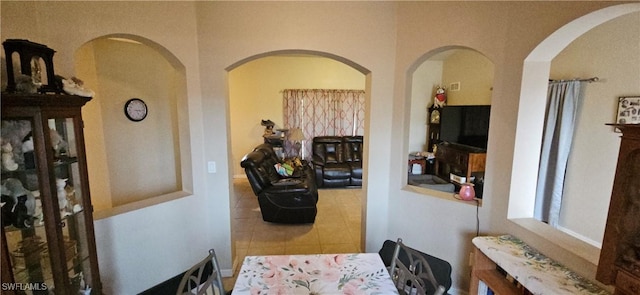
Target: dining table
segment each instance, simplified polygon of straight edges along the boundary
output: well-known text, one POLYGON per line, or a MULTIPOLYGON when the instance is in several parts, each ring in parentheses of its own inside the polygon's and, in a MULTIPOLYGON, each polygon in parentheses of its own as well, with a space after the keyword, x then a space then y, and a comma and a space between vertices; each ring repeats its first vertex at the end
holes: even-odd
POLYGON ((351 295, 364 294, 399 294, 381 258, 378 253, 349 253, 347 254, 278 255, 256 256, 246 256, 243 262, 233 289, 233 294, 270 295, 305 294, 328 294, 347 294, 351 295))

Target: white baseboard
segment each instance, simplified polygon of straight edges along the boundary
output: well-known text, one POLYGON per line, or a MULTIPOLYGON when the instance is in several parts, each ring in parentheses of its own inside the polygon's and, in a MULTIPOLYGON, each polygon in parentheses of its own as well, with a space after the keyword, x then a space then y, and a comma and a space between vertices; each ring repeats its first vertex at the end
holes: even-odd
POLYGON ((455 288, 450 288, 447 293, 451 295, 469 295, 469 292, 466 290, 459 290, 455 288))
POLYGON ((225 278, 230 277, 234 276, 233 275, 233 270, 231 269, 221 269, 221 276, 225 278))

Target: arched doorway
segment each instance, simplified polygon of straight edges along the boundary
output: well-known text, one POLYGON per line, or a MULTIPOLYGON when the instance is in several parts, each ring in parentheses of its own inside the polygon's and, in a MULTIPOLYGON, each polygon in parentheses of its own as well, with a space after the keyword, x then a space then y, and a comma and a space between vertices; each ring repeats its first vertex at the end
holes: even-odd
POLYGON ((270 224, 262 221, 256 198, 248 185, 242 169, 239 164, 242 157, 263 141, 262 135, 264 130, 260 120, 272 120, 278 129, 283 127, 282 89, 360 89, 366 91, 366 76, 368 70, 344 58, 321 52, 301 50, 284 50, 253 56, 238 62, 227 68, 228 72, 230 127, 234 182, 234 197, 231 201, 233 255, 234 259, 240 259, 245 255, 272 254, 298 254, 330 252, 347 252, 360 251, 363 243, 361 239, 364 214, 361 213, 365 198, 361 189, 329 190, 321 190, 318 205, 318 214, 315 225, 284 225, 270 224))

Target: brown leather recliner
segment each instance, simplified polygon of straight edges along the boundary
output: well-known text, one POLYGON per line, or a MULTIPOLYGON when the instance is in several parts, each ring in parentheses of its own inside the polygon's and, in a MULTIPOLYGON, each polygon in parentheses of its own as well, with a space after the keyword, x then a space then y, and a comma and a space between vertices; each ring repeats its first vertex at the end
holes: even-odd
POLYGON ((318 187, 341 187, 362 186, 362 160, 363 136, 320 136, 313 139, 312 148, 312 161, 316 182, 318 187))
POLYGON ((283 177, 278 174, 274 166, 279 160, 271 146, 267 144, 261 144, 250 153, 244 156, 241 162, 253 191, 258 199, 264 221, 278 223, 314 223, 317 212, 316 204, 318 200, 318 194, 313 172, 308 164, 297 168, 292 177, 283 177))

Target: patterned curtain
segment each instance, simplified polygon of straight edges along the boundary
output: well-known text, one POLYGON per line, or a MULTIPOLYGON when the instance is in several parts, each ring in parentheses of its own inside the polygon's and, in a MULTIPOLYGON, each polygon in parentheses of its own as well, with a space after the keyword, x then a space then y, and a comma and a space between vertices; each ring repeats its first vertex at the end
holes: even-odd
MULTIPOLYGON (((364 134, 364 105, 365 99, 363 90, 342 90, 320 89, 285 89, 283 93, 283 103, 284 127, 289 129, 296 128, 302 129, 304 137, 303 146, 301 153, 302 158, 308 159, 311 154, 311 145, 313 137, 328 135, 339 136, 364 134)), ((292 154, 292 143, 285 142, 285 151, 288 155, 292 154)))

